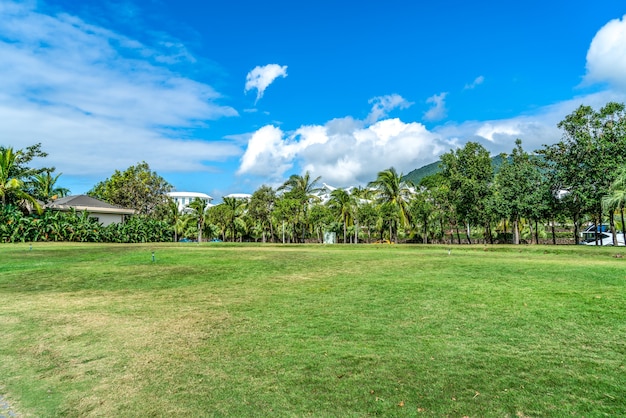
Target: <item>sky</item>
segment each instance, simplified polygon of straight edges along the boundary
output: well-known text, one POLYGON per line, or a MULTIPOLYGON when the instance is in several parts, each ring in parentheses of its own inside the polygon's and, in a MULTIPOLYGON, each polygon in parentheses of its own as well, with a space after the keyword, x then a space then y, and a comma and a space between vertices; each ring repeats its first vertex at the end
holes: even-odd
POLYGON ((613 0, 566 0, 513 2, 326 0, 304 1, 86 0, 0 0, 0 145, 20 149, 39 142, 49 157, 33 161, 33 166, 55 166, 59 185, 76 194, 84 193, 113 174, 143 161, 178 190, 208 193, 218 202, 229 193, 253 193, 260 185, 278 186, 291 175, 309 173, 334 187, 361 186, 375 179, 378 172, 391 167, 404 174, 438 160, 440 155, 474 140, 494 154, 512 151, 516 137, 522 139, 525 150, 532 151, 562 139, 557 123, 583 103, 598 109, 610 101, 626 102, 626 4, 613 0))

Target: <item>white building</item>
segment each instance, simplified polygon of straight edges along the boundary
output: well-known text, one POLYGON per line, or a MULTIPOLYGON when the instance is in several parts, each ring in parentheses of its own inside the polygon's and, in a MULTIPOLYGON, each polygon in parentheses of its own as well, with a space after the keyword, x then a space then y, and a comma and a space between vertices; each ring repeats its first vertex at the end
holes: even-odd
POLYGON ((191 202, 197 198, 202 199, 205 203, 205 209, 212 206, 211 202, 213 198, 207 194, 195 192, 170 192, 166 194, 175 201, 178 207, 179 212, 186 213, 190 211, 188 207, 191 202))

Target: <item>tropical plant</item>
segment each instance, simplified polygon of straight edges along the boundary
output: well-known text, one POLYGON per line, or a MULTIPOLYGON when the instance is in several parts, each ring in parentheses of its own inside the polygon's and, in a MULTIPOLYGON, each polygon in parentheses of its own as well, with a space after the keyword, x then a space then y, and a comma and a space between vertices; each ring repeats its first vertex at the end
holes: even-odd
POLYGON ((308 210, 311 203, 318 200, 317 193, 322 189, 317 186, 318 181, 322 178, 319 176, 311 181, 310 171, 306 171, 304 175, 300 175, 292 174, 278 189, 278 191, 284 191, 285 197, 292 199, 298 202, 298 209, 296 216, 293 220, 295 229, 296 225, 300 223, 301 231, 301 241, 305 242, 305 235, 308 210))
POLYGON ((408 226, 411 216, 409 208, 409 203, 414 193, 413 185, 401 179, 404 177, 397 173, 394 167, 378 172, 377 179, 369 183, 368 187, 374 189, 374 193, 377 201, 383 206, 387 207, 388 218, 390 233, 390 240, 398 241, 398 219, 401 226, 408 226))
MULTIPOLYGON (((615 180, 611 185, 607 195, 602 198, 602 202, 603 208, 611 213, 618 211, 621 217, 622 233, 626 241, 626 225, 624 221, 624 210, 626 206, 626 166, 623 166, 619 171, 615 180)), ((615 230, 613 227, 613 237, 614 245, 618 244, 615 230)))
POLYGON ((56 185, 57 182, 62 173, 52 176, 51 170, 48 170, 43 173, 37 173, 32 176, 30 181, 33 189, 33 195, 42 202, 47 203, 58 198, 67 196, 71 191, 67 188, 61 187, 56 185))
POLYGON ((344 189, 336 189, 331 191, 328 206, 340 221, 343 227, 343 240, 344 244, 347 243, 347 231, 348 225, 354 217, 355 209, 355 200, 353 196, 344 189))
POLYGON ((24 181, 19 177, 15 175, 18 171, 17 169, 22 161, 23 157, 23 150, 14 151, 12 147, 8 147, 0 150, 0 199, 3 205, 10 203, 18 204, 22 206, 26 203, 31 205, 38 213, 42 212, 41 206, 33 196, 26 191, 24 181))

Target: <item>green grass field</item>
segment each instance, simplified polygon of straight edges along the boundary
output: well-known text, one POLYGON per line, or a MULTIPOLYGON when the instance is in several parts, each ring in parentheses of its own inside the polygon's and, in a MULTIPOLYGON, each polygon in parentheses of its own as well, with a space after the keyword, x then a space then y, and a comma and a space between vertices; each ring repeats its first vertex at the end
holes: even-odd
POLYGON ((621 249, 608 248, 531 246, 453 246, 449 255, 447 247, 394 245, 278 246, 212 244, 104 245, 36 244, 0 245, 0 393, 24 416, 137 416, 321 416, 448 416, 453 417, 626 416, 626 258, 614 257, 621 249))

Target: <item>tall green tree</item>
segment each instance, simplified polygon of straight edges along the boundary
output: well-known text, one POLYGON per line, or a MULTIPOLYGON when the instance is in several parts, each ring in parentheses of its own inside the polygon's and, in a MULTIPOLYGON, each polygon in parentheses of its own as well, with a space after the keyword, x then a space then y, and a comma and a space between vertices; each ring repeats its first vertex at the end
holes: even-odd
POLYGON ((483 146, 475 142, 467 142, 464 147, 449 152, 442 155, 441 159, 442 175, 449 181, 451 195, 450 199, 453 203, 459 218, 465 222, 468 242, 471 243, 470 225, 483 225, 490 240, 490 215, 488 211, 488 203, 491 190, 490 186, 493 179, 493 170, 489 153, 483 146))
POLYGON ((248 214, 254 222, 256 222, 261 232, 262 242, 266 242, 267 236, 271 237, 273 238, 274 234, 272 218, 272 213, 276 199, 276 191, 270 186, 263 185, 253 193, 248 204, 248 214))
POLYGON ((57 185, 57 182, 62 173, 60 173, 55 176, 49 170, 42 173, 34 174, 31 178, 31 182, 34 196, 42 202, 47 203, 58 198, 67 196, 71 191, 67 188, 61 187, 57 185))
POLYGON ((141 214, 146 214, 150 215, 158 212, 159 208, 167 205, 168 199, 166 193, 172 191, 172 185, 152 170, 146 162, 142 162, 132 166, 122 172, 116 170, 111 177, 99 183, 86 194, 108 202, 112 204, 137 210, 141 214))
MULTIPOLYGON (((622 166, 616 178, 609 189, 608 194, 603 197, 602 202, 603 208, 610 213, 619 212, 621 220, 621 229, 624 240, 626 241, 626 224, 624 220, 624 211, 626 207, 626 166, 622 166)), ((617 237, 614 227, 612 231, 613 235, 613 241, 614 245, 617 245, 617 237)))
POLYGON ((305 241, 305 234, 307 227, 307 217, 310 204, 317 200, 317 193, 322 189, 317 185, 321 177, 319 176, 311 180, 311 175, 308 170, 304 175, 299 175, 293 174, 276 190, 285 192, 285 198, 296 200, 299 205, 299 210, 294 221, 294 229, 299 224, 301 232, 301 242, 305 241))
POLYGON ((22 150, 14 151, 12 147, 0 149, 0 199, 3 205, 12 204, 21 206, 25 203, 31 205, 38 213, 42 213, 42 208, 35 198, 26 189, 25 183, 21 176, 31 174, 28 170, 24 168, 24 160, 29 161, 22 150))
POLYGON ((499 204, 499 211, 509 219, 512 226, 514 244, 520 244, 520 218, 536 219, 541 214, 535 209, 541 205, 544 197, 541 193, 542 176, 538 165, 533 163, 530 155, 522 149, 522 140, 517 139, 510 158, 503 154, 503 162, 498 173, 495 178, 495 183, 499 204))
POLYGON ((624 104, 609 102, 597 112, 589 106, 581 106, 567 116, 557 125, 563 132, 563 137, 558 143, 544 147, 540 152, 545 156, 546 165, 552 183, 552 189, 563 194, 561 201, 575 225, 574 231, 575 241, 579 242, 578 228, 585 215, 590 214, 598 224, 602 222, 602 198, 614 180, 619 167, 626 162, 626 117, 624 104))
POLYGON ((398 230, 399 226, 406 227, 409 223, 410 219, 409 203, 411 199, 414 190, 411 184, 403 180, 403 175, 397 173, 394 167, 378 172, 377 179, 369 183, 368 186, 375 190, 375 195, 377 200, 380 204, 388 207, 390 232, 390 240, 398 241, 398 230))
POLYGON ((197 239, 199 243, 202 242, 202 234, 204 226, 205 221, 205 217, 206 203, 203 199, 196 197, 190 202, 188 206, 191 211, 190 215, 195 222, 197 226, 197 231, 198 235, 197 239))
POLYGON ((245 214, 247 203, 246 199, 242 199, 233 197, 224 197, 222 205, 224 206, 227 219, 227 229, 230 229, 232 233, 231 237, 233 242, 236 241, 236 234, 239 227, 240 230, 243 225, 243 217, 245 214))
POLYGON ((347 243, 347 230, 349 222, 353 220, 355 209, 355 201, 352 195, 343 189, 336 189, 331 191, 329 200, 327 204, 331 210, 340 221, 343 227, 343 240, 344 244, 347 243))

